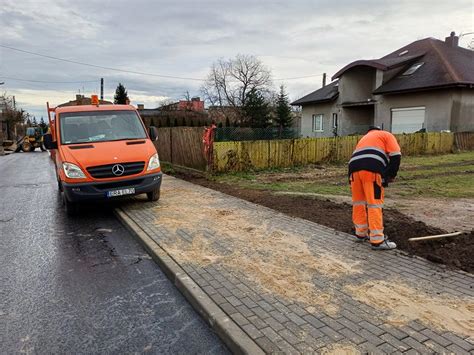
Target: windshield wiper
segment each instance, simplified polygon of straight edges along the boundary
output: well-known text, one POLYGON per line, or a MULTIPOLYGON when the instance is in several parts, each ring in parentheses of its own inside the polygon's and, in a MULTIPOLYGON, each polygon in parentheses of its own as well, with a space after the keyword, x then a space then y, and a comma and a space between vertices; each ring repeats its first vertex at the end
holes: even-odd
POLYGON ((117 141, 130 140, 134 140, 147 139, 145 138, 123 138, 119 139, 107 140, 108 141, 117 141))

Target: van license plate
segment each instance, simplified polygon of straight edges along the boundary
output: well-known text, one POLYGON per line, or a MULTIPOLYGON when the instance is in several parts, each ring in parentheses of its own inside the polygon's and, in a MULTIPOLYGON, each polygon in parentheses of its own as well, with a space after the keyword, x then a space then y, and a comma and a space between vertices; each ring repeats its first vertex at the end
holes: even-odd
POLYGON ((107 193, 107 197, 115 197, 127 195, 135 194, 135 188, 126 188, 128 189, 124 189, 109 191, 107 193))

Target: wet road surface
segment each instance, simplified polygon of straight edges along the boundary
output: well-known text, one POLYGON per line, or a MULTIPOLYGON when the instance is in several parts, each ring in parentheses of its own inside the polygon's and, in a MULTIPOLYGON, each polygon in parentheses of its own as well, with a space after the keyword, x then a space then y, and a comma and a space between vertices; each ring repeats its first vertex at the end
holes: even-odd
POLYGON ((90 207, 81 215, 72 219, 66 216, 60 203, 52 164, 47 153, 36 152, 14 154, 0 158, 0 353, 75 353, 196 353, 219 354, 228 352, 219 339, 202 320, 135 240, 113 216, 111 208, 106 206, 90 207))

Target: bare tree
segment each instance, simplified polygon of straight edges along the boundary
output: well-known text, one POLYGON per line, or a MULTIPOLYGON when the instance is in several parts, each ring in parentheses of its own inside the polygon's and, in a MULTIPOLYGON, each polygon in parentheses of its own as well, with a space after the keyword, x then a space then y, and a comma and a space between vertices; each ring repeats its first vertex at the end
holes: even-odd
POLYGON ((271 83, 271 72, 259 59, 254 56, 248 55, 238 55, 234 58, 228 60, 220 59, 213 63, 206 81, 201 89, 204 98, 213 106, 230 106, 236 108, 242 107, 245 103, 248 92, 254 89, 263 92, 270 92, 271 83))
POLYGON ((28 113, 22 109, 17 109, 16 106, 15 101, 13 96, 10 96, 4 93, 0 97, 0 113, 5 123, 5 136, 2 138, 13 139, 17 139, 16 135, 23 132, 24 128, 24 124, 29 117, 28 113))

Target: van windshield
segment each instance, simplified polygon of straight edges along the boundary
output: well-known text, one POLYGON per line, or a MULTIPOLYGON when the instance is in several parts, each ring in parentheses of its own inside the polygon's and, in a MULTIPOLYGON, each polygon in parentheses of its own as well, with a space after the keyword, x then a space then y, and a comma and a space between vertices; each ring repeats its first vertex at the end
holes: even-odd
POLYGON ((88 112, 69 112, 60 114, 60 131, 62 144, 72 144, 90 142, 112 141, 116 140, 143 139, 147 137, 143 126, 139 117, 135 111, 92 111, 88 112))

